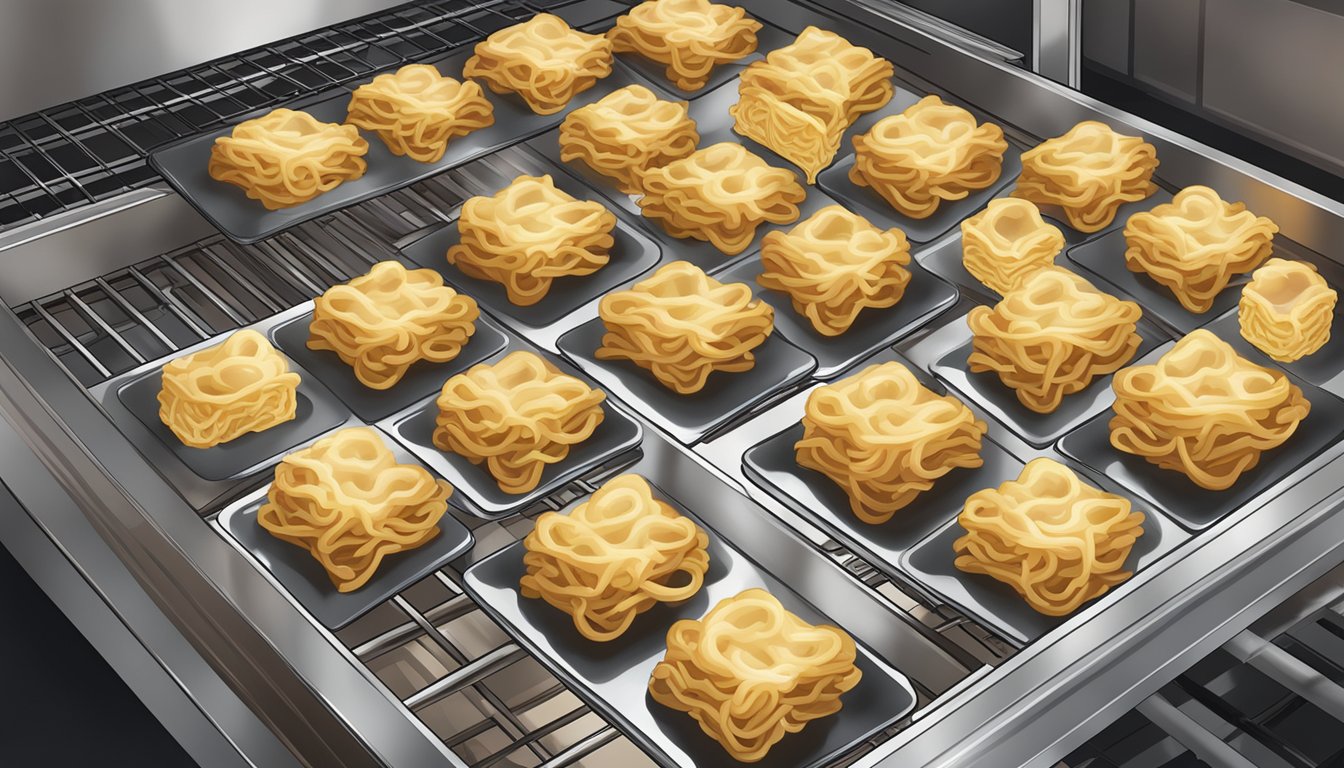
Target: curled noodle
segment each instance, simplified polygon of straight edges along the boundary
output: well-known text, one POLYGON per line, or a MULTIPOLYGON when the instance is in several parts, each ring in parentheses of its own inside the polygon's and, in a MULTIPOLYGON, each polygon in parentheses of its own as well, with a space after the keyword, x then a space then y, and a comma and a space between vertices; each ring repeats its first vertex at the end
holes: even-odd
POLYGON ((561 159, 566 162, 578 159, 599 173, 615 180, 619 189, 629 195, 641 191, 643 174, 651 168, 659 168, 694 152, 700 138, 694 121, 689 117, 686 103, 660 100, 651 90, 639 85, 630 85, 612 92, 595 103, 573 110, 562 122, 559 135, 561 159))
POLYGON ((1082 232, 1097 232, 1110 225, 1121 205, 1145 199, 1158 190, 1151 178, 1158 164, 1155 148, 1141 138, 1122 135, 1101 122, 1085 121, 1077 124, 1065 134, 1045 141, 1022 155, 1023 169, 1012 194, 1038 204, 1060 206, 1072 227, 1082 232))
POLYGON ((474 54, 464 65, 464 76, 482 79, 494 93, 517 93, 536 114, 549 115, 563 110, 572 98, 612 72, 612 46, 605 36, 584 33, 573 29, 560 17, 540 12, 527 21, 497 31, 475 46, 474 54))
POLYGON ((305 112, 277 108, 261 117, 245 121, 235 126, 230 135, 217 138, 211 150, 208 171, 211 178, 241 187, 249 198, 260 201, 267 210, 276 210, 304 203, 348 181, 362 177, 366 169, 365 155, 370 147, 355 126, 321 122, 305 112))
POLYGON ((1053 264, 1065 244, 1065 238, 1060 230, 1044 221, 1038 208, 1029 201, 1013 198, 999 198, 989 202, 987 209, 961 222, 963 263, 967 271, 983 284, 1002 295, 1017 287, 1026 276, 1039 269, 1053 264))
POLYGON ((1251 280, 1243 289, 1239 305, 1239 323, 1241 335, 1272 358, 1281 362, 1292 362, 1320 350, 1330 339, 1338 295, 1310 263, 1271 258, 1254 272, 1251 280))
POLYGON ((347 121, 351 124, 376 133, 394 155, 410 157, 420 162, 436 162, 442 158, 449 141, 494 123, 493 106, 486 98, 480 86, 472 81, 460 82, 454 78, 442 76, 434 66, 411 63, 393 73, 383 74, 355 89, 349 104, 347 121))
POLYGON ((712 3, 707 0, 649 0, 635 6, 626 14, 617 18, 615 26, 606 33, 616 53, 633 52, 666 66, 666 77, 683 90, 694 91, 706 86, 714 67, 743 58, 756 50, 760 23, 747 17, 743 8, 712 3))

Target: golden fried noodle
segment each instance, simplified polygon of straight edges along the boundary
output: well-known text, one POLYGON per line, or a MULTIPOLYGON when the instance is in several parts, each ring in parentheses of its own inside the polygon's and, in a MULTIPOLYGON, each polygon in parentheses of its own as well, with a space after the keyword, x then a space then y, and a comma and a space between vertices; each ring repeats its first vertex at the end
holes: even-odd
POLYGON ((643 196, 637 201, 644 215, 659 222, 671 236, 708 241, 727 255, 735 255, 745 250, 754 239, 757 227, 762 223, 787 224, 797 220, 806 192, 791 171, 773 167, 738 144, 725 142, 710 146, 660 168, 647 170, 643 175, 643 196))
POLYGON ((884 118, 864 134, 854 137, 855 157, 848 178, 859 187, 870 187, 898 212, 916 219, 924 219, 936 212, 942 202, 964 199, 970 192, 988 187, 998 180, 1002 171, 1002 159, 1007 147, 1001 128, 993 123, 979 124, 971 113, 954 105, 944 104, 938 96, 925 97, 902 113, 884 118))
POLYGON ((1131 216, 1123 230, 1126 242, 1125 261, 1130 271, 1144 273, 1169 289, 1188 311, 1200 313, 1208 311, 1232 277, 1252 271, 1272 254, 1272 238, 1279 228, 1269 219, 1257 216, 1246 210, 1243 203, 1226 203, 1210 188, 1192 185, 1179 192, 1171 202, 1131 216))
POLYGON ((550 174, 539 177, 520 176, 493 196, 473 196, 463 205, 458 224, 459 242, 447 249, 446 260, 471 277, 502 283, 512 304, 528 307, 544 299, 556 278, 589 275, 607 265, 617 217, 599 202, 578 200, 555 186, 550 174))
POLYGON ((555 367, 532 352, 516 351, 494 364, 480 364, 447 380, 436 402, 439 410, 432 442, 440 449, 458 454, 477 464, 483 463, 502 491, 513 494, 524 494, 537 487, 546 466, 565 460, 572 447, 588 439, 605 418, 601 404, 606 393, 590 388, 579 379, 560 373, 555 367))
POLYGON ((661 101, 651 90, 639 85, 630 85, 612 92, 595 103, 573 110, 562 122, 559 135, 561 158, 565 161, 580 160, 597 172, 614 180, 622 193, 635 194, 642 190, 642 177, 650 168, 660 168, 695 151, 700 138, 695 123, 689 116, 686 102, 661 101))
POLYGON ((162 388, 158 395, 160 419, 184 445, 195 448, 209 448, 252 432, 259 432, 295 418, 300 375, 290 371, 288 361, 261 334, 250 329, 234 332, 224 343, 170 360, 162 369, 162 388))
POLYGON ((895 361, 871 366, 842 380, 813 390, 805 403, 804 436, 794 445, 799 466, 821 472, 847 493, 853 514, 868 525, 885 523, 952 469, 981 467, 983 462, 979 455, 987 426, 954 396, 940 396, 923 386, 906 367, 895 361))
POLYGON ((764 268, 757 281, 763 287, 788 294, 797 313, 807 318, 819 334, 836 337, 847 331, 865 308, 890 308, 901 300, 911 279, 909 243, 900 229, 880 230, 865 219, 836 204, 822 209, 787 232, 773 231, 764 236, 761 247, 761 258, 764 268))
POLYGON ((694 91, 706 85, 715 66, 740 59, 755 51, 760 23, 747 17, 743 8, 711 3, 707 0, 649 0, 635 6, 626 14, 617 18, 615 25, 607 34, 616 53, 634 52, 666 66, 666 77, 683 90, 694 91))
POLYGON ((623 635, 637 615, 662 602, 678 602, 689 598, 700 590, 709 564, 707 533, 667 504, 654 498, 647 482, 639 475, 625 474, 608 481, 567 515, 548 511, 537 518, 533 531, 524 539, 526 572, 519 583, 523 597, 543 599, 552 606, 571 615, 576 629, 589 640, 603 643, 623 635))
POLYGON ((1238 356, 1232 347, 1207 330, 1201 329, 1189 333, 1153 365, 1135 366, 1119 371, 1113 379, 1115 417, 1110 420, 1110 442, 1116 449, 1139 456, 1160 467, 1185 473, 1198 486, 1211 490, 1225 490, 1233 485, 1242 473, 1258 465, 1262 452, 1279 446, 1289 439, 1310 411, 1310 403, 1283 372, 1258 365, 1238 356))
POLYGON ((682 395, 700 392, 712 372, 743 372, 755 366, 754 350, 773 332, 773 308, 754 297, 750 287, 742 283, 721 283, 686 261, 677 261, 660 268, 652 276, 634 284, 630 289, 608 293, 599 303, 599 314, 607 330, 595 355, 599 359, 624 359, 650 371, 662 385, 682 395))
POLYGON ((399 464, 376 431, 370 427, 345 428, 285 457, 277 467, 266 501, 257 513, 258 523, 275 537, 305 549, 321 564, 340 593, 353 592, 366 584, 386 556, 419 548, 439 534, 438 522, 446 511, 452 486, 417 465, 399 464))
POLYGON ((979 306, 972 309, 966 319, 973 335, 973 350, 968 360, 971 372, 995 372, 1004 385, 1013 389, 1022 405, 1040 414, 1056 411, 1065 396, 1084 390, 1096 377, 1116 372, 1132 359, 1143 339, 1135 331, 1142 312, 1137 303, 1121 300, 1095 288, 1090 282, 1062 268, 1050 266, 1031 273, 992 308, 979 306))
POLYGON ((968 573, 988 575, 1012 587, 1037 612, 1050 616, 1066 616, 1129 578, 1133 574, 1123 568, 1136 540, 1143 535, 1144 513, 1132 512, 1129 500, 1084 484, 1072 470, 1054 460, 1043 458, 1029 462, 1017 479, 971 494, 957 520, 967 533, 954 541, 955 567, 968 573))
POLYGON ((549 115, 563 110, 572 98, 612 72, 612 46, 605 36, 588 34, 571 29, 564 20, 552 14, 540 13, 525 22, 496 31, 475 47, 474 54, 464 65, 464 76, 482 79, 494 93, 517 93, 536 114, 549 115))
POLYGON ((208 171, 211 178, 241 187, 249 198, 260 201, 267 210, 276 210, 304 203, 348 181, 362 177, 366 169, 365 155, 370 147, 355 126, 321 122, 307 113, 277 108, 266 115, 239 123, 229 135, 217 138, 211 150, 208 171))
POLYGON ((1241 335, 1272 358, 1281 362, 1291 362, 1319 351, 1330 339, 1337 294, 1310 263, 1271 258, 1255 271, 1250 282, 1243 288, 1238 310, 1241 335))
POLYGON ((649 684, 650 695, 658 704, 690 714, 706 734, 716 739, 736 762, 758 762, 787 734, 800 732, 809 721, 833 715, 842 708, 841 696, 858 684, 863 674, 855 665, 857 649, 850 635, 831 625, 812 625, 783 608, 777 599, 763 589, 750 589, 719 602, 703 619, 677 621, 667 634, 668 651, 653 670, 649 684))
POLYGON ((1082 232, 1097 232, 1110 225, 1121 205, 1145 199, 1158 190, 1151 177, 1158 164, 1155 148, 1140 138, 1119 134, 1103 123, 1084 120, 1063 135, 1047 140, 1022 155, 1023 169, 1012 195, 1042 205, 1055 205, 1061 207, 1071 226, 1082 232))
POLYGON ((368 273, 333 287, 315 300, 308 348, 335 352, 364 386, 381 391, 393 387, 417 361, 441 363, 455 359, 474 333, 479 311, 476 301, 447 287, 438 273, 429 269, 407 270, 395 260, 377 263, 368 273))
POLYGON ((433 65, 409 64, 392 73, 379 75, 370 82, 356 88, 349 103, 347 122, 360 128, 375 132, 393 154, 408 157, 420 162, 436 162, 442 158, 449 141, 494 123, 493 106, 486 98, 479 85, 471 81, 461 82, 451 77, 442 76, 433 65))
POLYGON ((1061 230, 1044 221, 1038 208, 1030 201, 1013 198, 999 198, 989 202, 987 209, 961 222, 963 263, 967 271, 984 285, 1002 295, 1017 287, 1027 275, 1043 267, 1052 265, 1066 243, 1061 230))

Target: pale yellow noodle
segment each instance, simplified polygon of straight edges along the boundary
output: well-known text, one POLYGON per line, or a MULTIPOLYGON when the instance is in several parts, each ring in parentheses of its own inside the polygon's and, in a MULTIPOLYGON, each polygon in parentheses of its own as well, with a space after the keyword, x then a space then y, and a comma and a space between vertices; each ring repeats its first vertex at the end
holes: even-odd
POLYGON ((809 26, 789 45, 767 53, 765 59, 751 63, 740 75, 738 103, 728 109, 735 119, 734 131, 761 143, 804 170, 808 184, 814 183, 818 174, 833 161, 845 130, 858 116, 884 106, 893 94, 892 65, 867 49, 853 45, 836 34, 809 26))
POLYGON ((362 177, 366 169, 365 155, 369 146, 355 126, 320 122, 307 113, 277 108, 264 116, 243 122, 234 127, 230 135, 217 138, 211 150, 208 172, 213 179, 238 186, 251 198, 260 201, 267 210, 281 209, 309 201, 347 181, 362 177))
POLYGON ((1291 362, 1319 351, 1330 339, 1338 293, 1317 272, 1313 265, 1303 262, 1271 258, 1255 271, 1250 282, 1243 288, 1239 305, 1239 323, 1241 336, 1279 362, 1291 362))
POLYGON ((1143 535, 1144 514, 1132 511, 1129 500, 1084 484, 1072 470, 1054 460, 1043 458, 1030 461, 1015 480, 970 495, 957 521, 967 533, 954 541, 955 567, 968 573, 988 575, 1012 587, 1037 612, 1050 616, 1065 616, 1128 579, 1133 574, 1123 568, 1137 539, 1143 535))
POLYGON ((990 201, 985 210, 961 223, 963 263, 967 271, 983 284, 1000 294, 1005 294, 1019 285, 1025 277, 1036 270, 1052 264, 1065 245, 1065 238, 1060 230, 1044 221, 1038 208, 1030 201, 1014 198, 1001 198, 990 201))
POLYGON ((263 431, 295 417, 300 376, 289 370, 288 362, 261 334, 250 329, 236 332, 221 344, 170 360, 162 369, 162 388, 158 395, 160 419, 184 445, 195 448, 209 448, 249 433, 263 431))
POLYGON ((1143 313, 1137 303, 1122 300, 1098 290, 1091 283, 1063 268, 1050 266, 1031 273, 992 308, 979 306, 972 309, 966 319, 973 335, 973 350, 967 361, 972 372, 994 371, 1004 385, 1013 389, 1022 405, 1038 413, 1052 413, 1066 396, 1084 390, 1094 379, 1117 371, 1132 359, 1142 341, 1135 328, 1143 313))
POLYGON ((1272 254, 1272 238, 1279 228, 1269 219, 1257 216, 1246 210, 1243 203, 1226 203, 1209 187, 1193 186, 1180 191, 1171 202, 1131 215, 1124 229, 1126 243, 1125 262, 1130 271, 1143 273, 1170 289, 1183 306, 1191 312, 1204 313, 1212 307, 1218 295, 1234 276, 1252 271, 1272 254))
POLYGON ((747 17, 743 8, 711 3, 707 0, 649 0, 633 7, 628 13, 617 18, 615 25, 607 34, 616 53, 633 52, 666 66, 666 77, 684 90, 698 90, 706 85, 715 66, 740 59, 755 51, 760 23, 747 17))
POLYGON ((1241 358, 1230 345, 1201 328, 1187 335, 1153 365, 1135 366, 1119 371, 1113 379, 1115 417, 1110 420, 1110 442, 1116 449, 1139 456, 1160 467, 1185 473, 1198 486, 1211 490, 1223 490, 1232 486, 1242 473, 1258 465, 1262 452, 1278 447, 1288 440, 1311 409, 1301 390, 1282 373, 1241 358))
POLYGON ((578 379, 561 373, 553 366, 532 352, 516 351, 494 364, 480 364, 447 380, 436 402, 439 410, 432 439, 436 447, 462 456, 475 464, 483 463, 502 491, 513 494, 525 494, 537 486, 546 467, 564 460, 574 446, 588 439, 604 419, 605 392, 591 388, 578 379))
POLYGON ((476 301, 447 287, 438 273, 428 269, 407 270, 395 260, 377 263, 368 273, 333 287, 315 300, 308 344, 309 349, 334 351, 352 369, 357 379, 366 387, 381 390, 393 387, 413 364, 422 361, 441 363, 455 359, 475 332, 475 322, 480 314, 476 301))
POLYGON ((541 13, 524 22, 497 31, 475 46, 474 55, 464 64, 464 76, 482 79, 496 93, 517 93, 536 114, 547 115, 562 111, 572 98, 612 72, 612 46, 605 36, 584 33, 573 29, 562 19, 552 14, 541 13))
POLYGON ((687 713, 738 762, 759 762, 786 734, 800 732, 810 721, 833 715, 842 708, 841 696, 858 684, 863 674, 855 665, 857 649, 850 635, 831 625, 812 625, 783 608, 777 599, 763 589, 749 589, 720 602, 701 619, 677 621, 668 632, 666 656, 654 667, 648 687, 653 700, 664 706, 687 713))
POLYGON ((537 518, 533 531, 524 539, 526 572, 519 585, 523 597, 540 598, 571 616, 577 630, 589 640, 604 642, 619 638, 639 614, 662 602, 684 601, 700 591, 709 563, 707 534, 669 505, 654 498, 647 482, 639 475, 627 474, 608 480, 591 497, 567 514, 547 512, 537 518))
POLYGON ((555 186, 550 174, 539 177, 520 176, 493 196, 473 196, 463 205, 458 224, 459 242, 448 249, 445 259, 472 277, 502 283, 512 304, 528 307, 544 299, 557 277, 592 275, 608 263, 617 217, 599 202, 578 200, 555 186))
POLYGON ((449 141, 494 123, 493 107, 477 83, 442 76, 433 65, 409 64, 392 73, 379 75, 370 82, 356 88, 349 103, 347 123, 375 132, 393 154, 408 156, 420 162, 436 162, 442 158, 449 141))
POLYGON ((762 240, 761 257, 764 269, 756 281, 765 288, 788 293, 795 311, 808 319, 817 332, 828 337, 845 334, 863 310, 891 307, 901 300, 911 279, 909 243, 900 229, 880 230, 865 219, 837 205, 825 207, 787 232, 775 231, 766 234, 762 240))
POLYGON ((630 289, 610 293, 601 300, 598 312, 607 330, 595 354, 598 359, 625 359, 649 370, 662 385, 682 395, 700 392, 712 372, 743 372, 755 366, 754 350, 773 332, 773 309, 754 297, 750 287, 742 283, 721 283, 688 262, 676 261, 661 268, 650 277, 634 284, 630 289))
POLYGON ((672 237, 707 240, 726 255, 736 255, 746 249, 754 239, 757 227, 762 223, 786 224, 797 220, 806 192, 790 171, 770 165, 738 144, 725 142, 710 146, 660 168, 649 169, 643 175, 643 196, 637 201, 644 216, 658 221, 672 237))
POLYGON ((982 467, 983 461, 979 455, 987 426, 954 396, 940 396, 923 386, 906 367, 896 361, 871 366, 840 381, 814 389, 805 402, 804 437, 794 445, 799 466, 821 472, 847 493, 853 514, 867 524, 884 524, 952 469, 982 467))
POLYGON ((1041 205, 1053 205, 1061 207, 1071 226, 1082 232, 1097 232, 1109 226, 1122 204, 1145 199, 1158 190, 1151 178, 1159 163, 1155 148, 1141 138, 1119 134, 1103 123, 1084 120, 1064 134, 1045 141, 1022 155, 1023 169, 1012 194, 1041 205))
POLYGON ((643 174, 651 168, 658 168, 694 152, 700 138, 695 123, 689 116, 686 102, 661 101, 651 90, 639 85, 630 85, 612 92, 597 102, 572 111, 561 124, 559 135, 561 158, 565 161, 580 160, 597 172, 614 180, 621 191, 631 195, 641 191, 643 174))

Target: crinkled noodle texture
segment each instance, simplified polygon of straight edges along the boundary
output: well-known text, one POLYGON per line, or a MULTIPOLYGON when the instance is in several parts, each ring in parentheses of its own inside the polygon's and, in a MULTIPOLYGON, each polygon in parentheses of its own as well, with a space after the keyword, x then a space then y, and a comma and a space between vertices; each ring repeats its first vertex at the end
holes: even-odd
POLYGON ((662 602, 676 602, 688 599, 700 591, 709 563, 707 534, 686 517, 653 496, 649 484, 639 475, 627 474, 611 479, 567 515, 548 511, 537 518, 533 531, 524 539, 526 572, 520 583, 523 597, 544 599, 550 605, 570 615, 579 634, 598 643, 620 638, 639 614, 662 602))
POLYGON ((901 300, 911 279, 909 243, 900 229, 880 230, 865 219, 836 204, 822 209, 787 232, 773 231, 764 236, 761 247, 762 273, 756 280, 765 288, 787 293, 797 313, 807 318, 817 332, 827 337, 844 334, 864 309, 892 307, 901 300))
POLYGON ((987 426, 954 396, 940 396, 923 386, 906 367, 896 361, 871 366, 838 382, 814 389, 805 403, 804 436, 794 445, 799 466, 821 472, 847 493, 853 514, 866 524, 883 524, 953 469, 982 467, 980 452, 987 426))
POLYGON ((1239 323, 1241 335, 1276 361, 1291 362, 1319 351, 1330 339, 1337 299, 1337 293, 1310 263, 1271 258, 1255 271, 1250 282, 1243 288, 1239 304, 1239 323))
POLYGON ((1008 292, 993 308, 979 306, 972 309, 966 319, 974 337, 968 362, 971 372, 994 372, 1005 386, 1012 388, 1021 404, 1036 413, 1053 413, 1067 396, 1085 389, 1095 378, 1116 372, 1132 359, 1143 339, 1135 331, 1142 312, 1138 304, 1116 298, 1095 288, 1090 282, 1063 268, 1051 266, 1029 274, 1020 286, 1008 292))
POLYGON ((754 239, 757 227, 762 223, 787 224, 797 220, 806 192, 791 171, 771 166, 738 144, 725 142, 710 146, 660 168, 650 169, 643 175, 643 196, 637 201, 644 216, 658 221, 671 236, 707 241, 727 255, 736 255, 745 250, 754 239))
POLYGON ((517 93, 536 114, 549 115, 563 110, 572 98, 612 72, 612 45, 605 36, 584 33, 573 29, 562 19, 552 14, 540 13, 525 22, 496 31, 475 47, 474 54, 464 65, 464 76, 482 79, 496 93, 517 93))
POLYGON ((1169 289, 1187 310, 1198 313, 1207 312, 1233 277, 1252 271, 1272 255, 1272 238, 1279 228, 1270 220, 1247 211, 1243 203, 1226 203, 1209 187, 1193 186, 1180 191, 1171 202, 1131 216, 1124 229, 1126 266, 1132 271, 1144 273, 1169 289))
POLYGON ((257 515, 258 523, 275 537, 307 550, 323 567, 340 593, 361 589, 373 576, 386 556, 419 548, 439 534, 438 524, 445 512, 453 487, 418 465, 400 464, 375 430, 366 426, 341 430, 285 457, 276 468, 275 478, 257 515))
POLYGON ((1023 169, 1012 194, 1038 204, 1059 206, 1073 228, 1088 233, 1100 231, 1111 224, 1120 206, 1146 198, 1158 190, 1150 178, 1159 163, 1155 148, 1141 138, 1122 135, 1101 122, 1083 121, 1061 136, 1049 139, 1022 155, 1023 169))
POLYGON ((870 187, 898 212, 916 219, 924 219, 934 214, 943 202, 963 199, 973 191, 988 187, 1000 178, 1006 145, 1001 127, 991 123, 979 124, 970 112, 954 105, 944 104, 938 96, 929 95, 901 113, 884 118, 864 134, 854 137, 855 157, 848 178, 859 187, 870 187))
POLYGON ((447 249, 446 260, 471 277, 502 283, 511 303, 528 307, 544 299, 556 278, 589 275, 604 267, 609 261, 609 251, 614 242, 615 215, 599 202, 577 199, 555 186, 550 174, 539 177, 521 176, 493 196, 474 196, 463 205, 458 223, 459 242, 447 249))
POLYGON ((606 33, 616 53, 633 52, 666 66, 666 77, 683 90, 692 91, 702 89, 707 83, 714 67, 743 58, 756 50, 758 43, 756 33, 762 28, 760 23, 748 17, 743 8, 712 3, 707 0, 649 0, 635 6, 626 14, 617 18, 615 26, 606 33))
POLYGON ((750 287, 742 283, 721 283, 690 263, 678 260, 662 267, 650 277, 634 284, 630 289, 609 293, 599 303, 599 314, 607 330, 595 354, 598 359, 624 359, 650 371, 663 386, 684 395, 701 391, 712 372, 744 372, 755 366, 754 350, 773 332, 773 308, 754 297, 750 287))
POLYGON ((637 195, 642 189, 642 177, 650 168, 660 168, 695 151, 700 138, 695 122, 689 117, 686 102, 662 101, 649 89, 639 85, 630 85, 614 91, 595 103, 573 110, 562 122, 559 134, 560 157, 566 162, 580 160, 597 172, 614 180, 621 192, 637 195))
POLYGON ((438 272, 428 269, 407 270, 399 262, 386 261, 376 264, 367 274, 333 287, 315 300, 308 348, 335 352, 366 388, 386 390, 398 383, 412 365, 421 361, 441 363, 455 359, 472 336, 480 313, 476 301, 446 286, 438 272))
POLYGON ((1310 403, 1284 373, 1242 359, 1231 346, 1203 328, 1189 333, 1153 365, 1129 367, 1116 374, 1112 384, 1116 397, 1113 407, 1115 415, 1110 421, 1110 442, 1116 449, 1142 457, 1159 467, 1184 473, 1197 485, 1208 490, 1223 490, 1232 486, 1242 473, 1258 465, 1263 451, 1274 449, 1287 441, 1310 411, 1310 403))
POLYGON ((1129 578, 1133 574, 1123 568, 1136 540, 1143 535, 1144 513, 1131 511, 1131 503, 1123 497, 1101 491, 1081 481, 1073 471, 1054 460, 1043 458, 1029 462, 1016 480, 976 492, 968 498, 957 522, 968 532, 954 542, 955 566, 964 572, 987 575, 1012 587, 1036 611, 1047 616, 1066 616, 1129 578))
POLYGON ((717 740, 735 761, 759 762, 787 734, 800 732, 809 721, 833 715, 842 708, 841 696, 858 684, 863 673, 855 666, 857 649, 850 635, 831 625, 812 625, 783 608, 777 599, 763 589, 750 589, 719 602, 703 619, 677 621, 667 634, 667 653, 654 668, 649 684, 650 695, 659 704, 689 714, 706 734, 717 740))
POLYGON ((734 131, 765 145, 804 170, 809 185, 815 182, 818 173, 833 162, 844 132, 858 116, 884 106, 893 95, 892 65, 865 48, 855 46, 836 34, 809 26, 789 45, 766 54, 765 59, 748 65, 739 79, 739 101, 728 110, 735 118, 734 131))
POLYGON ((364 157, 370 147, 355 126, 321 122, 305 112, 277 108, 261 117, 245 121, 235 126, 230 135, 217 138, 211 150, 208 171, 211 178, 241 187, 249 198, 260 201, 267 210, 277 210, 309 201, 347 181, 361 178, 367 169, 364 157))
POLYGON ((1017 287, 1028 274, 1052 264, 1065 245, 1065 238, 1060 230, 1044 221, 1038 208, 1030 201, 1014 198, 999 198, 989 202, 987 209, 961 222, 963 263, 968 272, 983 284, 1002 295, 1017 287))
POLYGON ((234 332, 224 343, 170 360, 162 369, 162 387, 158 396, 160 419, 186 446, 204 449, 235 439, 249 432, 259 432, 293 419, 297 405, 296 392, 301 376, 289 370, 288 362, 261 334, 251 330, 234 332))
POLYGON ((527 493, 538 485, 546 466, 565 460, 572 447, 588 439, 603 421, 605 392, 591 388, 579 379, 563 374, 536 354, 517 350, 494 364, 480 364, 447 380, 436 402, 439 410, 432 439, 437 448, 463 456, 476 465, 483 463, 502 491, 513 494, 527 493))
POLYGON ((394 155, 410 157, 420 162, 436 162, 442 158, 449 140, 494 124, 493 107, 477 83, 470 81, 461 82, 451 77, 442 76, 433 65, 409 64, 392 73, 379 75, 370 82, 356 88, 349 104, 347 121, 351 124, 376 133, 394 155))

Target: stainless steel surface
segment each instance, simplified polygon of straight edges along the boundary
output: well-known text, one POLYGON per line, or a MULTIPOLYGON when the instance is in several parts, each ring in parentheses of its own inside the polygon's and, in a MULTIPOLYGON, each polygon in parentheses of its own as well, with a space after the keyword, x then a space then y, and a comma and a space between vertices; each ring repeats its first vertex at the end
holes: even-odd
POLYGON ((1175 707, 1160 694, 1154 694, 1138 706, 1137 710, 1172 735, 1175 739, 1193 752, 1202 760, 1215 768, 1258 768, 1255 764, 1175 707))
POLYGON ((1033 50, 1034 71, 1039 75, 1076 89, 1080 84, 1082 45, 1081 33, 1083 0, 1033 0, 1033 50))

